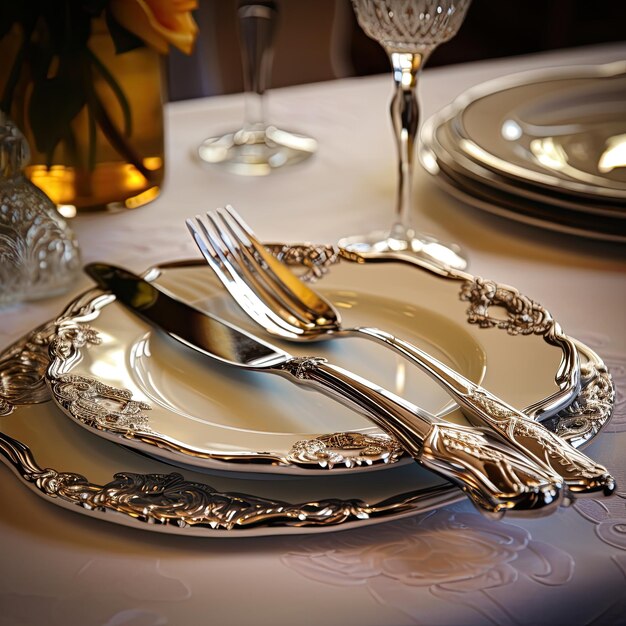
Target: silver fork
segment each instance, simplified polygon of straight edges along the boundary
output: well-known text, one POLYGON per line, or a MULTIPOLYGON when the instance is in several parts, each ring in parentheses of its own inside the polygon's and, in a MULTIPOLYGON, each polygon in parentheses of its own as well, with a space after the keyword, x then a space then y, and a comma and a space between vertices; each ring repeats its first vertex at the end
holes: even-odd
POLYGON ((464 413, 472 423, 492 428, 511 445, 537 462, 562 476, 572 493, 583 495, 603 491, 607 496, 615 490, 615 481, 605 468, 571 446, 555 434, 483 388, 417 347, 382 330, 368 327, 344 328, 338 313, 330 303, 301 281, 290 269, 268 252, 241 218, 231 207, 207 213, 207 224, 199 217, 186 223, 201 252, 219 279, 246 314, 269 333, 289 340, 308 341, 358 335, 386 345, 422 369, 446 390, 459 404, 464 413))

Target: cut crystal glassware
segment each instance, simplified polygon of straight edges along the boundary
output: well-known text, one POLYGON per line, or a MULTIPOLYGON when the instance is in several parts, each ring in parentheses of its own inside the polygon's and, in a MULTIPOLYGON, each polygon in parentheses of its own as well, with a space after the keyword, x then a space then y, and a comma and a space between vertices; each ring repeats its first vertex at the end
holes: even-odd
POLYGON ((81 264, 77 240, 50 199, 24 176, 23 171, 30 152, 21 131, 0 111, 0 308, 24 300, 30 300, 56 295, 69 289, 79 272, 81 264))

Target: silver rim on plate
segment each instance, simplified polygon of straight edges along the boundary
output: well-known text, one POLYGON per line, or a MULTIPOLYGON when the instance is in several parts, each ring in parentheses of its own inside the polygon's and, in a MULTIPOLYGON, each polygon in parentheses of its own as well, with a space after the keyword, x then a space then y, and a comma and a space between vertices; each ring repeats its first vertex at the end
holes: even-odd
MULTIPOLYGON (((91 351, 97 350, 102 339, 96 326, 99 314, 115 301, 113 296, 94 289, 70 306, 55 322, 55 329, 49 341, 50 363, 47 374, 53 399, 70 418, 93 433, 169 462, 208 469, 299 474, 326 472, 366 471, 400 461, 411 462, 394 439, 373 427, 369 433, 347 430, 290 435, 287 441, 276 444, 271 438, 261 437, 245 445, 238 438, 235 444, 207 443, 211 432, 193 416, 189 423, 195 435, 173 436, 175 413, 162 406, 158 398, 136 387, 137 395, 122 387, 118 373, 129 359, 119 359, 114 369, 116 378, 98 376, 88 367, 81 369, 91 351)), ((544 419, 570 403, 578 384, 578 361, 573 343, 546 309, 511 287, 456 271, 446 277, 458 301, 468 303, 463 322, 483 328, 494 328, 513 336, 540 337, 560 357, 561 363, 552 373, 557 390, 549 396, 532 397, 533 404, 523 410, 536 419, 544 419)), ((300 264, 306 265, 304 258, 326 258, 325 272, 340 261, 336 255, 319 255, 319 246, 300 247, 300 264)), ((167 269, 206 268, 201 260, 173 265, 165 264, 149 270, 146 274, 155 280, 167 269)), ((279 246, 277 253, 292 260, 294 255, 285 255, 279 246)))
MULTIPOLYGON (((288 532, 318 532, 357 527, 374 522, 394 519, 448 504, 462 498, 461 492, 450 484, 438 485, 406 493, 400 493, 376 502, 338 498, 299 502, 289 502, 246 494, 217 491, 204 482, 188 481, 179 472, 142 474, 118 471, 107 484, 97 484, 78 473, 40 467, 30 446, 0 431, 0 457, 27 486, 54 504, 120 524, 157 531, 198 536, 219 536, 264 535, 288 532)), ((516 315, 504 305, 511 314, 506 319, 489 317, 486 306, 472 308, 475 323, 503 328, 511 332, 537 331, 538 327, 550 329, 551 339, 564 342, 577 350, 581 360, 581 390, 567 406, 554 415, 542 414, 542 422, 577 448, 591 440, 607 422, 612 412, 615 398, 613 383, 604 363, 591 349, 564 334, 546 311, 511 288, 493 283, 489 290, 500 304, 515 306, 516 315), (540 316, 529 317, 524 302, 540 316)), ((20 407, 48 401, 51 397, 43 375, 49 364, 48 350, 53 354, 76 355, 76 348, 95 339, 88 329, 62 322, 83 315, 89 317, 94 295, 93 290, 74 300, 59 318, 36 329, 5 350, 0 357, 0 372, 4 378, 0 399, 0 416, 7 416, 20 407)), ((331 247, 309 246, 302 247, 274 246, 274 252, 302 265, 314 274, 320 271, 320 258, 336 259, 331 247)), ((534 407, 530 414, 541 414, 540 407, 534 407)), ((465 293, 471 293, 470 285, 465 284, 465 293)), ((20 418, 18 410, 10 419, 20 418)))

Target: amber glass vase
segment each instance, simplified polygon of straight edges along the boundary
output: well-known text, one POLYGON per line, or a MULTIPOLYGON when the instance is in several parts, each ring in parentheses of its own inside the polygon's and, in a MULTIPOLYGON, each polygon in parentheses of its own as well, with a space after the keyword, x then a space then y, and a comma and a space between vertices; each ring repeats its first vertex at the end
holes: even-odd
MULTIPOLYGON (((76 54, 76 67, 68 69, 73 80, 77 80, 86 96, 86 103, 78 108, 53 150, 44 151, 40 135, 45 134, 47 128, 33 128, 31 103, 36 69, 23 52, 25 36, 23 28, 16 26, 0 41, 0 94, 9 93, 11 97, 2 104, 23 132, 31 148, 31 160, 24 173, 56 203, 63 215, 69 216, 82 211, 109 209, 129 209, 141 206, 158 197, 164 174, 163 95, 161 58, 154 49, 144 46, 117 54, 104 19, 93 19, 87 52, 76 54), (7 91, 7 84, 12 82, 14 87, 7 91)), ((55 111, 54 102, 45 113, 52 126, 68 112, 55 111)), ((36 27, 30 38, 51 37, 50 32, 38 32, 36 27)), ((54 74, 54 58, 47 71, 54 74)))

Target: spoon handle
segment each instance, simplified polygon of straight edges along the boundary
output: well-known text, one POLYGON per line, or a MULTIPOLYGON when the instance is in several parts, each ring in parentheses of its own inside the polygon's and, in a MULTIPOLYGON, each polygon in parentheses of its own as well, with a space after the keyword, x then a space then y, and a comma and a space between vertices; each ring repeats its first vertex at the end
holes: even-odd
POLYGON ((562 479, 546 467, 529 459, 517 446, 510 446, 489 429, 463 426, 441 421, 407 401, 346 370, 328 363, 324 358, 293 358, 264 370, 282 375, 292 381, 320 391, 369 418, 384 430, 395 437, 416 461, 459 486, 482 512, 493 517, 500 517, 506 510, 540 515, 552 512, 562 500, 562 479))
POLYGON ((413 345, 377 328, 359 327, 352 331, 390 347, 416 365, 442 386, 458 403, 461 409, 472 424, 490 428, 511 444, 522 449, 539 464, 546 465, 563 477, 570 491, 578 495, 592 494, 602 491, 609 496, 616 488, 615 481, 606 468, 594 461, 538 422, 530 418, 485 389, 469 380, 434 357, 413 345))

